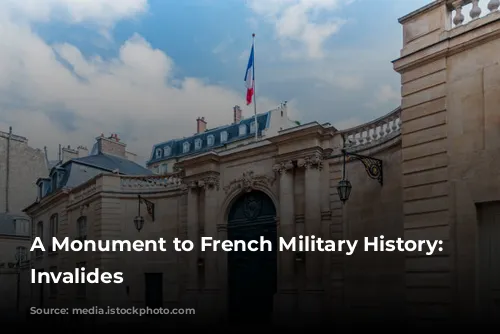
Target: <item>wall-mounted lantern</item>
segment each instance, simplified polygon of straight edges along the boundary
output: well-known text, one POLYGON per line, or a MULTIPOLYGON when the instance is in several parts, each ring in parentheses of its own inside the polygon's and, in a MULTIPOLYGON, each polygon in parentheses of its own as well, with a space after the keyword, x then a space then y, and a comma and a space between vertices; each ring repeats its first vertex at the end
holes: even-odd
POLYGON ((383 165, 382 160, 378 159, 368 156, 361 155, 353 153, 349 153, 344 149, 342 149, 343 160, 342 179, 338 184, 337 190, 340 200, 344 203, 348 200, 351 192, 352 186, 350 182, 346 178, 345 172, 346 170, 346 159, 362 161, 361 162, 364 166, 367 173, 370 178, 379 181, 380 184, 383 185, 383 165))
POLYGON ((154 223, 155 219, 155 204, 150 201, 138 195, 138 213, 136 217, 134 219, 134 224, 136 228, 139 233, 141 231, 144 225, 145 220, 143 216, 141 214, 141 204, 143 203, 146 205, 147 211, 151 218, 154 223))

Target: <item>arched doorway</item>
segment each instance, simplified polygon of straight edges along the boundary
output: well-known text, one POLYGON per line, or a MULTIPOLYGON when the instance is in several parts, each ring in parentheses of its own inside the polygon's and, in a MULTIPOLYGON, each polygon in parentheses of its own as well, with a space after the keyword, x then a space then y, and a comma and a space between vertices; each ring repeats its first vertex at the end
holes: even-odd
POLYGON ((228 240, 243 240, 247 241, 258 240, 261 236, 273 243, 272 252, 260 252, 240 251, 228 252, 228 297, 229 317, 231 322, 240 324, 245 322, 256 323, 268 323, 272 320, 273 300, 277 287, 277 244, 276 209, 273 202, 265 193, 258 191, 252 191, 241 196, 232 204, 228 217, 228 240))

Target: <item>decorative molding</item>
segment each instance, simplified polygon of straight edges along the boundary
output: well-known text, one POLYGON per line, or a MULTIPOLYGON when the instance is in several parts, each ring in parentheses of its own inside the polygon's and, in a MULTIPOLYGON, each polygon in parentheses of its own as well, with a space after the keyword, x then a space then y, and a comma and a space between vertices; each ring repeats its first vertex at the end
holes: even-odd
POLYGON ((294 166, 293 161, 290 160, 275 164, 272 168, 275 173, 283 174, 287 172, 288 171, 293 170, 294 166))
POLYGON ((93 184, 89 187, 85 188, 74 195, 73 200, 73 202, 77 202, 86 198, 89 197, 97 192, 97 188, 96 184, 93 184))
POLYGON ((296 214, 295 217, 295 223, 297 224, 306 222, 305 221, 305 215, 303 214, 296 214))
POLYGON ((265 175, 255 175, 254 171, 250 170, 243 173, 242 177, 234 180, 228 185, 223 188, 226 194, 235 189, 241 189, 247 192, 254 190, 256 186, 260 185, 266 187, 272 186, 274 184, 275 178, 272 178, 265 175))
POLYGON ((80 208, 80 216, 86 216, 89 206, 89 204, 84 204, 86 205, 81 205, 80 208))
POLYGON ((227 232, 227 224, 217 224, 217 231, 220 232, 227 232))
POLYGON ((326 219, 326 221, 331 220, 332 216, 332 212, 330 211, 322 211, 321 214, 321 220, 325 221, 326 219))
POLYGON ((315 154, 304 158, 298 159, 297 164, 299 168, 311 169, 315 168, 319 170, 323 169, 323 156, 318 153, 315 154))

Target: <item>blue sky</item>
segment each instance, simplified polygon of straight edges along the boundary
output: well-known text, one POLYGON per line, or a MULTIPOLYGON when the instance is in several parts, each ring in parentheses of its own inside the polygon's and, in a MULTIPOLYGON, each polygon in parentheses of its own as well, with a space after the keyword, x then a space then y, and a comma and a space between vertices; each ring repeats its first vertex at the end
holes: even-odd
MULTIPOLYGON (((391 61, 397 58, 401 47, 402 30, 398 18, 430 2, 422 0, 405 1, 401 0, 188 0, 93 0, 86 3, 75 0, 44 0, 43 6, 35 0, 26 0, 21 3, 11 0, 0 0, 0 87, 0 129, 6 131, 11 124, 15 132, 28 137, 32 146, 39 147, 47 145, 54 154, 58 144, 91 145, 94 137, 104 133, 118 132, 133 151, 145 157, 154 143, 193 133, 197 116, 204 116, 211 127, 231 122, 231 108, 236 104, 244 105, 244 74, 251 43, 251 33, 256 32, 256 75, 258 111, 265 111, 287 99, 294 118, 303 122, 312 121, 329 122, 339 128, 349 127, 386 114, 399 105, 399 75, 393 71, 391 61)), ((243 111, 250 116, 251 107, 243 111)))

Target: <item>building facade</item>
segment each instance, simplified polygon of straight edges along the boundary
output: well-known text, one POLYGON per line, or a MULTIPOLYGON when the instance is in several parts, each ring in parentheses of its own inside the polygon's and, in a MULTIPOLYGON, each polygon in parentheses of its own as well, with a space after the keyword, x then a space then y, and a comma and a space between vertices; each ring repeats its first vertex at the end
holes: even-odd
POLYGON ((279 107, 264 113, 245 118, 240 107, 236 105, 233 109, 233 121, 231 124, 217 127, 211 129, 207 129, 207 122, 203 116, 196 119, 196 132, 193 136, 176 139, 154 145, 149 161, 147 162, 147 166, 157 174, 173 173, 175 164, 187 158, 207 152, 212 151, 223 151, 231 148, 238 147, 254 142, 256 138, 262 139, 277 135, 279 131, 300 125, 299 123, 291 120, 288 116, 287 105, 285 101, 279 107))
MULTIPOLYGON (((218 252, 118 252, 39 254, 33 264, 39 270, 73 271, 75 267, 124 272, 124 284, 61 285, 47 293, 48 286, 42 285, 32 298, 46 305, 110 305, 184 307, 195 308, 199 316, 215 322, 224 319, 272 320, 282 323, 318 323, 322 321, 342 322, 350 318, 399 319, 403 316, 418 321, 451 320, 458 315, 463 320, 472 319, 479 314, 493 318, 498 314, 499 255, 498 250, 500 193, 499 154, 500 137, 498 117, 500 67, 497 55, 500 50, 500 17, 497 1, 490 1, 488 15, 478 17, 477 0, 471 7, 472 21, 462 26, 464 7, 471 2, 438 0, 402 18, 404 36, 401 57, 393 63, 402 78, 402 106, 374 121, 341 132, 329 124, 312 123, 281 129, 277 133, 238 145, 202 150, 211 132, 203 132, 201 144, 196 144, 197 137, 156 145, 149 167, 153 169, 164 161, 176 163, 179 170, 161 175, 127 175, 101 173, 73 187, 66 187, 46 196, 25 211, 36 221, 49 221, 50 215, 60 215, 57 237, 140 240, 177 237, 197 243, 202 236, 225 240, 251 239, 259 236, 292 238, 302 235, 312 235, 331 240, 359 240, 368 237, 443 240, 443 251, 430 256, 420 252, 404 253, 359 252, 347 257, 341 252, 266 252, 244 253, 218 252), (349 180, 353 190, 347 202, 339 197, 338 187, 341 180, 349 180), (164 157, 190 152, 198 147, 201 152, 174 161, 164 157), (154 216, 139 199, 138 195, 154 204, 154 216), (137 230, 134 219, 142 215, 146 222, 141 230, 137 230)), ((223 136, 220 131, 214 137, 215 142, 223 136)))

